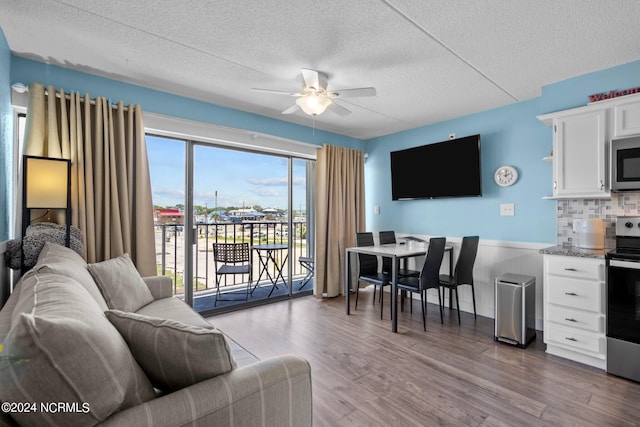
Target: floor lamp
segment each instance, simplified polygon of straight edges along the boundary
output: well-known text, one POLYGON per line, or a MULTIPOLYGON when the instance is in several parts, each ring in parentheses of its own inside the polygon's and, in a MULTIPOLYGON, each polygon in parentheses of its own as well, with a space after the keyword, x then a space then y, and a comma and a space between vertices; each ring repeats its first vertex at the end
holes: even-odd
MULTIPOLYGON (((24 242, 27 229, 31 222, 31 210, 36 209, 65 209, 66 227, 65 246, 70 248, 71 204, 71 161, 67 159, 50 158, 24 155, 23 160, 23 180, 22 237, 24 242)), ((24 262, 24 244, 23 246, 21 261, 23 273, 25 269, 24 262)))

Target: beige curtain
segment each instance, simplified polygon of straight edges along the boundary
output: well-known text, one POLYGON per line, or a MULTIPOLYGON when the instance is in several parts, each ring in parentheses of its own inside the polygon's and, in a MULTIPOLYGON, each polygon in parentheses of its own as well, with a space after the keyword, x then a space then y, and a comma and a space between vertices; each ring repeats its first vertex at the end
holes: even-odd
POLYGON ((72 159, 72 224, 83 231, 86 258, 88 262, 98 262, 127 253, 131 256, 142 276, 156 275, 155 246, 150 178, 141 109, 139 105, 125 107, 121 101, 114 109, 107 99, 99 97, 91 100, 86 93, 81 101, 79 93, 65 94, 63 90, 57 92, 51 85, 46 89, 36 82, 29 85, 29 93, 23 153, 29 155, 72 159))
POLYGON ((318 152, 316 165, 317 169, 316 240, 316 267, 315 294, 317 298, 338 296, 344 291, 345 275, 345 251, 347 247, 355 246, 355 233, 364 229, 365 225, 364 196, 364 152, 338 146, 324 145, 318 152))

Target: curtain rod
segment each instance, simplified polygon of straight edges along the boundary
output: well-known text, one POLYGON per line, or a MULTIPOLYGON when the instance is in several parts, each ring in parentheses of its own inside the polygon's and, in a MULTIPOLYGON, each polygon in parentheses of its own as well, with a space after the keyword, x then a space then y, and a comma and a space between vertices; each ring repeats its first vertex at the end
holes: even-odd
MULTIPOLYGON (((29 91, 28 87, 23 84, 19 83, 14 83, 11 87, 15 92, 20 93, 28 93, 29 91)), ((117 109, 117 103, 115 104, 108 99, 109 104, 110 104, 112 109, 117 109)), ((70 93, 65 93, 65 100, 71 100, 70 93)), ((95 99, 90 99, 90 104, 95 106, 95 99)), ((55 94, 56 98, 61 98, 60 93, 56 92, 55 94)), ((128 105, 123 105, 124 111, 128 111, 128 105)), ((85 102, 85 98, 81 96, 80 98, 80 102, 85 102)), ((48 89, 44 90, 45 95, 49 95, 48 89)))

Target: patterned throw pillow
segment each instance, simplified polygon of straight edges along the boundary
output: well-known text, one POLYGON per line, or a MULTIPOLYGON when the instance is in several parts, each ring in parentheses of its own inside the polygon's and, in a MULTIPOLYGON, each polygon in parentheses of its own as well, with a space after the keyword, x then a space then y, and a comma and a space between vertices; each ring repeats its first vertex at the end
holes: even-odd
POLYGON ((236 367, 228 345, 223 334, 217 330, 188 325, 184 323, 115 310, 110 310, 104 313, 127 342, 132 353, 155 387, 164 391, 174 391, 215 376, 226 373, 236 367))
POLYGON ((87 268, 93 277, 101 292, 109 308, 130 312, 135 312, 140 308, 154 301, 153 297, 147 286, 142 279, 128 254, 122 256, 98 263, 88 264, 87 268))

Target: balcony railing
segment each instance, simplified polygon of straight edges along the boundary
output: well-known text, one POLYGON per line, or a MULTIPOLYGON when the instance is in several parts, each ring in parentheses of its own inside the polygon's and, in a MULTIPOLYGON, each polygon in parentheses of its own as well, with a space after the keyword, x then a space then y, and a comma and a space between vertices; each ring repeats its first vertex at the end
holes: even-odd
MULTIPOLYGON (((225 223, 202 223, 195 226, 195 236, 193 248, 194 293, 205 293, 216 290, 216 274, 213 256, 213 243, 231 243, 248 242, 251 247, 258 244, 282 244, 289 245, 289 250, 283 250, 281 258, 287 260, 281 267, 285 281, 288 281, 288 264, 292 262, 292 281, 302 279, 307 272, 298 261, 300 256, 308 256, 306 229, 306 222, 294 222, 290 231, 287 223, 272 221, 261 221, 259 222, 225 223)), ((156 224, 156 255, 158 274, 172 277, 174 294, 179 295, 184 294, 184 228, 182 224, 156 224)), ((246 285, 247 276, 232 276, 221 279, 221 293, 225 290, 233 290, 246 285)), ((259 265, 257 252, 251 250, 252 259, 253 281, 259 277, 259 265)), ((262 284, 269 284, 263 274, 262 284)))

